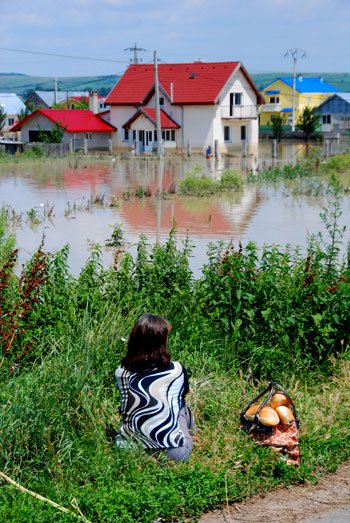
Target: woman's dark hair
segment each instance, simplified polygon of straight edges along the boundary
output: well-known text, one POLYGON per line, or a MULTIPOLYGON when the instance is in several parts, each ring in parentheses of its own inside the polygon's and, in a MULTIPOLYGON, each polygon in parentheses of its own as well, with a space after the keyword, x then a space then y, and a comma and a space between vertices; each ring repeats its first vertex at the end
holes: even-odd
POLYGON ((132 372, 140 372, 148 368, 153 367, 164 369, 169 365, 171 358, 166 348, 168 339, 168 335, 171 329, 170 323, 164 318, 160 316, 151 314, 144 314, 137 320, 132 329, 129 336, 126 356, 122 359, 121 363, 123 367, 132 372))

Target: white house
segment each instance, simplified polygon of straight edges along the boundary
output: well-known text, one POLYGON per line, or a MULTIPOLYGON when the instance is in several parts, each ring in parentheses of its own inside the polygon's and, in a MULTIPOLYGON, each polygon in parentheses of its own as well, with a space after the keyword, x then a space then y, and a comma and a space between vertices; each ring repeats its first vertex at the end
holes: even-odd
POLYGON ((21 99, 17 95, 13 93, 0 93, 0 106, 6 114, 5 124, 2 130, 2 132, 7 134, 12 126, 18 121, 17 115, 23 110, 25 110, 25 105, 21 99))
MULTIPOLYGON (((195 62, 178 64, 158 64, 158 71, 161 114, 162 139, 164 148, 183 152, 190 143, 192 151, 202 152, 209 146, 219 154, 242 150, 242 144, 252 153, 256 153, 258 146, 258 106, 263 100, 252 80, 240 62, 195 62)), ((129 67, 107 97, 106 102, 110 107, 110 122, 120 130, 113 136, 113 144, 116 150, 127 150, 135 144, 140 151, 148 152, 154 150, 157 140, 155 111, 156 107, 154 73, 154 65, 133 64, 129 67)))
POLYGON ((322 132, 342 131, 346 131, 350 130, 350 93, 337 93, 326 100, 315 109, 316 114, 320 114, 320 124, 322 132))

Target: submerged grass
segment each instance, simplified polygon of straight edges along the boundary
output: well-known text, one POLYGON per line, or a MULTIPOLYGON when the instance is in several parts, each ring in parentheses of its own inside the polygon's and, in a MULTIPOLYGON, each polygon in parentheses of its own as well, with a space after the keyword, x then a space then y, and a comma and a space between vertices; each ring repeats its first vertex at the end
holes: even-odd
POLYGON ((197 170, 185 174, 184 178, 179 183, 179 193, 183 195, 206 196, 221 192, 228 190, 240 190, 243 185, 243 180, 241 175, 232 170, 226 169, 218 180, 204 175, 199 176, 197 170))

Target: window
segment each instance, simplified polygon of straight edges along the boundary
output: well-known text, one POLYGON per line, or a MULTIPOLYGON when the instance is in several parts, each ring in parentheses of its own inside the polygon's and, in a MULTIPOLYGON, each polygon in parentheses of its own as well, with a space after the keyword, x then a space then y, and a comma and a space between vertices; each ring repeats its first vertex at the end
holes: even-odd
POLYGON ((124 129, 124 141, 129 141, 129 129, 124 129))
POLYGON ((234 93, 234 105, 241 105, 242 103, 242 93, 234 93))
POLYGON ((175 141, 175 130, 171 130, 171 141, 175 141))
POLYGON ((246 140, 246 126, 241 126, 241 140, 244 141, 246 140))
POLYGON ((160 106, 164 106, 164 97, 160 97, 159 100, 159 104, 160 106))
POLYGON ((92 133, 86 133, 86 140, 92 140, 92 133))
POLYGON ((224 140, 225 142, 229 142, 231 141, 231 137, 230 128, 229 126, 224 126, 224 140))
POLYGON ((322 116, 322 123, 325 124, 331 124, 331 116, 330 114, 326 115, 326 114, 322 116))
POLYGON ((170 130, 166 130, 166 141, 170 141, 170 130))
POLYGON ((162 140, 165 141, 165 132, 163 129, 162 134, 162 140))
POLYGON ((134 130, 132 131, 133 135, 133 142, 137 141, 136 140, 136 130, 134 130))
POLYGON ((8 126, 10 126, 14 125, 15 120, 13 119, 15 118, 8 118, 8 126))
POLYGON ((271 96, 270 98, 270 102, 268 103, 274 104, 278 104, 279 102, 279 97, 271 96))

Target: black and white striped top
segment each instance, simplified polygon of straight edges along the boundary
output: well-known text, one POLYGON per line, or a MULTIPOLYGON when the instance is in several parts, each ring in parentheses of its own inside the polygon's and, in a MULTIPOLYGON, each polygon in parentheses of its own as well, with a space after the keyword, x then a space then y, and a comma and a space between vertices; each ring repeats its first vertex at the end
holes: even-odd
POLYGON ((171 362, 166 369, 151 368, 141 372, 130 372, 123 367, 119 366, 115 373, 117 384, 121 394, 121 405, 122 423, 120 429, 120 436, 126 440, 137 441, 145 448, 174 448, 183 446, 185 442, 184 435, 179 426, 179 412, 185 404, 185 396, 189 389, 186 369, 178 362, 171 362))

